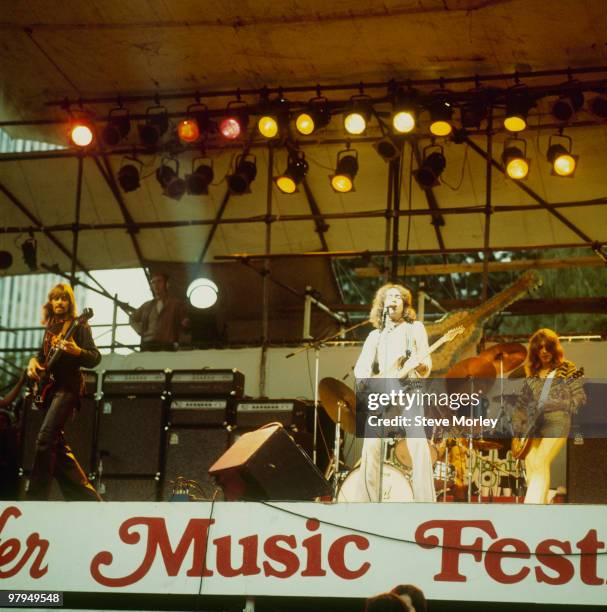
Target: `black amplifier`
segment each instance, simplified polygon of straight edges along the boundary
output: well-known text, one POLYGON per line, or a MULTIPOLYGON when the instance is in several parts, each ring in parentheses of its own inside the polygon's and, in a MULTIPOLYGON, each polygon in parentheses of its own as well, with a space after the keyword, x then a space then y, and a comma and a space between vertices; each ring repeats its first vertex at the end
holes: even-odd
POLYGON ((268 423, 275 422, 280 422, 283 426, 295 428, 301 431, 306 431, 306 405, 302 400, 288 399, 247 399, 238 401, 236 405, 236 423, 239 428, 259 427, 268 423))
POLYGON ((167 387, 167 372, 164 370, 145 370, 108 370, 103 373, 102 384, 102 390, 104 395, 160 395, 166 391, 167 387))
POLYGON ((235 403, 232 398, 226 397, 217 399, 209 398, 173 398, 171 399, 169 420, 171 425, 182 425, 186 426, 199 425, 215 425, 226 426, 235 424, 235 403))
POLYGON ((82 374, 84 379, 85 389, 85 396, 90 397, 94 396, 97 392, 98 376, 97 372, 90 370, 82 370, 82 374))
POLYGON ((235 398, 241 398, 244 391, 244 374, 236 369, 198 369, 196 370, 175 370, 170 373, 170 390, 173 396, 185 395, 190 396, 194 395, 212 397, 231 396, 235 398))

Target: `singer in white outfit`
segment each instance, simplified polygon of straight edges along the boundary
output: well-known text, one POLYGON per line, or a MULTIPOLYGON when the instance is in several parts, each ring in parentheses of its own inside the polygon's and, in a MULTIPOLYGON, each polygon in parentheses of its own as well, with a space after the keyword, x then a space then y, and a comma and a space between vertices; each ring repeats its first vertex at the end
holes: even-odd
MULTIPOLYGON (((376 292, 369 318, 376 329, 370 333, 366 340, 354 370, 357 379, 369 378, 387 372, 399 358, 403 357, 409 351, 413 359, 429 351, 427 333, 422 323, 415 320, 416 315, 412 307, 412 296, 408 289, 398 284, 386 284, 376 292)), ((436 500, 433 478, 433 469, 429 445, 423 432, 410 430, 406 441, 412 461, 412 485, 414 501, 430 502, 436 500)), ((358 491, 355 502, 381 501, 379 493, 382 439, 376 438, 365 438, 362 450, 358 491)), ((429 355, 407 376, 414 378, 429 376, 432 364, 429 355)))

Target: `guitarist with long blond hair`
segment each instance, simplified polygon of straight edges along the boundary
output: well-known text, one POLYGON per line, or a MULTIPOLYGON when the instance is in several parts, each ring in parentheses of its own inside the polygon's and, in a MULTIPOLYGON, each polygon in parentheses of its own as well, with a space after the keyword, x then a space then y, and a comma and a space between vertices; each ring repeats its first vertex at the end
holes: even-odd
POLYGON ((43 307, 42 324, 46 327, 41 350, 28 362, 27 375, 44 388, 38 389, 38 397, 44 397, 42 409, 46 412, 36 440, 34 461, 28 491, 28 500, 48 500, 53 476, 57 481, 66 500, 97 501, 101 499, 88 479, 65 440, 63 430, 65 424, 79 408, 84 385, 80 367, 92 368, 99 364, 101 357, 95 345, 89 325, 85 322, 74 327, 70 338, 65 338, 66 333, 75 320, 77 314, 74 294, 70 285, 58 284, 48 293, 48 301, 43 307), (50 372, 46 372, 47 357, 53 348, 53 353, 60 352, 50 372))
MULTIPOLYGON (((369 378, 375 375, 393 377, 389 372, 393 363, 409 354, 413 358, 420 356, 428 351, 428 338, 424 325, 416 320, 416 315, 413 309, 411 292, 402 285, 389 283, 384 285, 376 292, 370 314, 370 321, 376 329, 371 332, 366 340, 354 370, 357 379, 369 378)), ((433 469, 429 445, 427 439, 419 435, 407 438, 408 450, 412 460, 412 483, 414 501, 436 501, 433 479, 433 469)), ((352 501, 379 501, 379 490, 381 458, 381 438, 365 438, 362 451, 357 499, 352 501)), ((429 354, 407 376, 412 377, 428 377, 432 364, 429 354)))
POLYGON ((521 449, 521 454, 525 459, 527 490, 524 503, 547 504, 550 485, 550 467, 555 458, 565 444, 570 430, 572 414, 576 412, 586 399, 579 373, 574 363, 565 359, 563 349, 557 334, 552 330, 545 328, 537 331, 530 338, 527 360, 525 367, 527 377, 518 406, 517 415, 519 423, 526 421, 529 434, 527 439, 517 440, 526 447, 521 449))

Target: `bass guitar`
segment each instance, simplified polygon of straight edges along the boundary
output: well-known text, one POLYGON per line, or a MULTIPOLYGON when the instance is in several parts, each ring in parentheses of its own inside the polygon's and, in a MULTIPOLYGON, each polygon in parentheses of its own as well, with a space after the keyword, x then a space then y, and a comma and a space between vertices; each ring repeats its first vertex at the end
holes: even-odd
POLYGON ((74 334, 79 326, 84 324, 93 317, 93 311, 90 307, 83 310, 82 314, 73 320, 64 334, 59 334, 53 338, 51 346, 43 364, 44 371, 39 381, 34 381, 30 388, 29 393, 36 408, 40 410, 45 408, 50 393, 54 386, 55 382, 52 369, 66 351, 60 349, 58 345, 61 340, 69 340, 74 334))
MULTIPOLYGON (((526 428, 524 436, 512 438, 511 452, 514 459, 524 459, 528 453, 530 449, 532 441, 541 427, 544 411, 537 402, 529 426, 526 428)), ((553 379, 553 381, 563 385, 557 392, 557 397, 551 396, 554 399, 567 399, 569 390, 568 386, 575 380, 584 375, 584 368, 580 368, 566 379, 553 379)))

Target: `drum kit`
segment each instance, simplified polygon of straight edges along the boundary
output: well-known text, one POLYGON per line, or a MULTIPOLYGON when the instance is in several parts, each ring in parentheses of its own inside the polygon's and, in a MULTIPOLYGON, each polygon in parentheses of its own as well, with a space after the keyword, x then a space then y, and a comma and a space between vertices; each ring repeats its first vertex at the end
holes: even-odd
MULTIPOLYGON (((483 493, 498 493, 496 484, 505 476, 512 477, 517 481, 512 488, 517 492, 520 473, 518 461, 514 472, 505 471, 503 458, 510 447, 510 441, 506 439, 484 438, 481 431, 459 437, 442 437, 433 434, 428 441, 432 460, 435 490, 440 501, 472 501, 473 494, 472 483, 477 482, 477 491, 475 495, 480 503, 483 493)), ((344 383, 333 378, 324 378, 320 381, 318 392, 324 409, 336 425, 333 458, 325 476, 333 479, 334 501, 355 501, 358 479, 362 477, 358 463, 350 469, 343 469, 339 460, 342 432, 356 435, 356 398, 354 392, 344 383)), ((517 376, 527 355, 526 347, 517 343, 503 343, 494 345, 477 356, 460 361, 451 368, 446 375, 446 384, 449 392, 469 392, 471 386, 487 395, 498 378, 517 376)), ((386 445, 382 473, 382 500, 386 502, 413 502, 411 482, 412 462, 406 439, 393 439, 386 445)), ((494 396, 500 407, 500 415, 505 415, 503 385, 500 381, 501 393, 494 396)))

